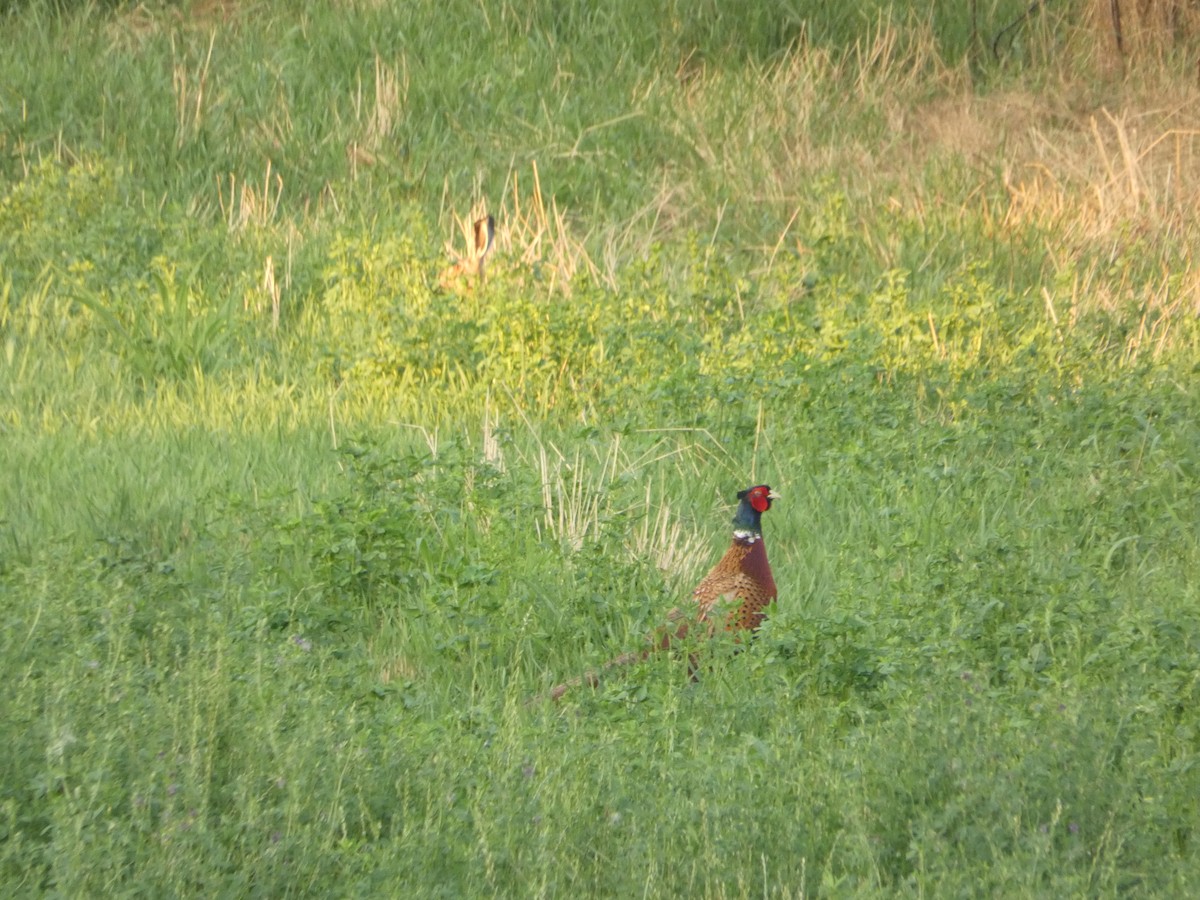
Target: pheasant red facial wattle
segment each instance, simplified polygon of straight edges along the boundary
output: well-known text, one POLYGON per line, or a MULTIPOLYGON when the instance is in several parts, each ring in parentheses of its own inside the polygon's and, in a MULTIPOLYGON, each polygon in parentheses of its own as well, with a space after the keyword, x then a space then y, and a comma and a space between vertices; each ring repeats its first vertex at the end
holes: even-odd
MULTIPOLYGON (((669 625, 648 637, 652 649, 622 655, 606 663, 602 671, 639 661, 656 650, 665 650, 686 638, 694 626, 702 626, 699 633, 711 636, 723 614, 725 629, 732 632, 755 631, 761 624, 767 607, 777 596, 777 589, 768 560, 761 527, 761 517, 779 497, 766 484, 756 485, 738 493, 738 506, 732 521, 734 527, 731 542, 724 555, 692 592, 694 606, 689 609, 674 609, 668 615, 669 625)), ((598 684, 600 672, 591 672, 584 676, 557 686, 548 693, 551 699, 558 700, 568 689, 585 683, 593 687, 598 684)))

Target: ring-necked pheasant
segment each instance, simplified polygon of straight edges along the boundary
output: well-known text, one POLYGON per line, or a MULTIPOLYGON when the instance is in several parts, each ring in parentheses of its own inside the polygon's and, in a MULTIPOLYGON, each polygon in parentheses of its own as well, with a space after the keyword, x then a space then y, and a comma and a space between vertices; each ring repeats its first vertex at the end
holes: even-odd
MULTIPOLYGON (((549 693, 550 699, 559 700, 568 689, 585 684, 595 688, 603 671, 643 660, 652 652, 666 649, 688 637, 693 626, 704 626, 703 636, 711 637, 717 628, 714 618, 727 609, 724 622, 726 631, 756 631, 763 620, 765 609, 778 594, 767 556, 761 528, 761 517, 779 497, 768 485, 756 485, 738 493, 739 504, 732 521, 734 526, 731 544, 721 559, 697 586, 692 593, 693 608, 675 609, 668 614, 668 623, 648 638, 651 647, 638 652, 628 653, 607 662, 601 669, 556 686, 549 693)), ((697 663, 693 657, 689 666, 694 675, 697 663)))

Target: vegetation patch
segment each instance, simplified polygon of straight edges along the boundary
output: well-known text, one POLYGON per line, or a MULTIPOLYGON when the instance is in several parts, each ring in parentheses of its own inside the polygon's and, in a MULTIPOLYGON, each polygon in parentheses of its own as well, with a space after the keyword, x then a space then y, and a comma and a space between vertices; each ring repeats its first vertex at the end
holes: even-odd
POLYGON ((1184 895, 1196 880, 1199 448, 1195 19, 1185 3, 862 4, 816 11, 794 3, 734 14, 715 3, 501 4, 62 3, 25 0, 0 17, 0 654, 6 692, 0 711, 0 879, 17 894, 791 896, 819 894, 1184 895), (641 645, 722 553, 736 491, 766 481, 782 494, 764 525, 779 597, 753 643, 713 640, 693 682, 686 654, 654 654, 549 704, 546 690, 641 645), (485 277, 441 278, 489 213, 497 225, 485 277))

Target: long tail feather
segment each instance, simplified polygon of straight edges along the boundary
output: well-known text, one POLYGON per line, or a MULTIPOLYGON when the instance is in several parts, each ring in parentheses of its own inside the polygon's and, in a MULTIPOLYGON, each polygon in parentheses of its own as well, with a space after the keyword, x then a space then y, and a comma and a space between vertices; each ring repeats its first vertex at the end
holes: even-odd
MULTIPOLYGON (((605 662, 599 669, 591 670, 582 675, 559 684, 540 698, 557 702, 570 690, 584 686, 595 689, 599 684, 602 676, 615 669, 631 665, 646 659, 653 653, 665 651, 685 640, 691 629, 692 622, 688 620, 685 611, 675 608, 668 614, 668 623, 647 638, 648 647, 640 651, 628 652, 605 662)), ((688 670, 694 679, 696 660, 691 656, 688 670)))

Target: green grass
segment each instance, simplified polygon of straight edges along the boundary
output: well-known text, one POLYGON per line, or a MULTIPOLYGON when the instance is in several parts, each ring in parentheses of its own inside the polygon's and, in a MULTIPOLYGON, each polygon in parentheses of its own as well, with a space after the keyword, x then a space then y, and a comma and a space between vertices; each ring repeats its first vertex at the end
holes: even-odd
POLYGON ((1200 362, 1194 30, 1165 39, 1152 16, 1126 21, 1127 58, 1112 57, 1106 19, 1084 3, 1053 5, 1014 31, 996 59, 990 41, 1027 3, 769 7, 735 16, 718 3, 363 3, 20 4, 0 21, 0 675, 0 882, 12 896, 1096 896, 1194 894, 1199 767, 1200 362), (715 641, 694 684, 681 657, 649 658, 555 704, 529 702, 554 684, 638 646, 723 551, 734 491, 767 480, 785 496, 765 520, 780 601, 751 647, 715 641), (497 214, 498 244, 486 285, 455 293, 437 285, 478 203, 497 214))

